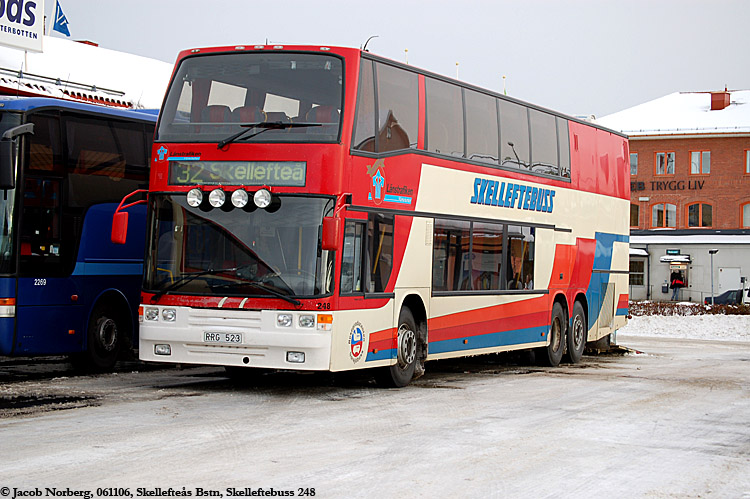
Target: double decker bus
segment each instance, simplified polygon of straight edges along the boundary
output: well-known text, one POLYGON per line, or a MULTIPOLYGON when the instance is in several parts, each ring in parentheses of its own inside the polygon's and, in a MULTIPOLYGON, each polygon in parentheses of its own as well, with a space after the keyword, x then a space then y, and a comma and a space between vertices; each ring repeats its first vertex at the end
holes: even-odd
POLYGON ((2 226, 0 233, 0 356, 71 355, 80 366, 100 371, 112 368, 121 350, 133 346, 137 340, 137 314, 142 273, 146 215, 145 207, 137 206, 131 210, 131 239, 124 245, 115 245, 110 240, 112 217, 122 197, 136 188, 147 188, 150 151, 157 111, 130 111, 48 98, 24 98, 2 97, 0 103, 0 210, 2 226))
POLYGON ((146 256, 140 318, 140 358, 146 361, 222 365, 231 373, 254 368, 342 371, 374 367, 383 383, 402 387, 422 371, 427 360, 533 348, 539 360, 554 367, 564 358, 578 362, 587 342, 605 342, 627 319, 629 173, 627 136, 486 90, 351 48, 261 45, 193 49, 180 53, 157 125, 150 182, 146 256))

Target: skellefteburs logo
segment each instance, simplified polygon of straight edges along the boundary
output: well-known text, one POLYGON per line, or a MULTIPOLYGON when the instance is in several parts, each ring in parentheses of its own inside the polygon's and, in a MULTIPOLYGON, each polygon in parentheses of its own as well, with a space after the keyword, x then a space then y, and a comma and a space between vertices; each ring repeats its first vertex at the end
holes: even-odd
POLYGON ((364 329, 360 322, 356 322, 353 326, 349 336, 350 356, 352 360, 356 363, 364 357, 366 339, 364 329))

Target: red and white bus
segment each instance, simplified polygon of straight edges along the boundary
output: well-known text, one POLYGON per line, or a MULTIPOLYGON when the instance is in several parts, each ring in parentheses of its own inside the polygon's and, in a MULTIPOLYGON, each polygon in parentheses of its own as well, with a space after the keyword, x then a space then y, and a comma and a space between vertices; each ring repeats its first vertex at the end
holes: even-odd
POLYGON ((627 321, 629 177, 627 139, 624 135, 486 90, 351 48, 261 45, 194 49, 180 53, 159 118, 152 157, 146 260, 140 314, 140 358, 149 361, 227 366, 229 372, 250 372, 247 368, 342 371, 375 367, 384 383, 402 387, 424 370, 424 361, 529 348, 546 364, 579 361, 587 342, 605 341, 627 321))

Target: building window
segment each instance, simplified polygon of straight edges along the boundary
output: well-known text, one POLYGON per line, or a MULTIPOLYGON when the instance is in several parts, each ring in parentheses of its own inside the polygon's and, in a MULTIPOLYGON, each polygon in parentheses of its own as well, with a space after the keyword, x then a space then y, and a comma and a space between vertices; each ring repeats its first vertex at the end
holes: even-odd
POLYGON ((644 276, 645 260, 630 260, 629 269, 629 285, 634 286, 644 286, 644 276))
POLYGON ((656 162, 655 175, 671 175, 675 173, 675 152, 656 152, 656 162))
POLYGON ((631 204, 630 209, 630 227, 638 227, 639 225, 639 205, 635 204, 631 204))
POLYGON ((750 150, 746 150, 745 153, 746 153, 745 164, 745 172, 746 174, 750 174, 750 150))
POLYGON ((638 165, 638 154, 636 153, 630 153, 630 174, 633 175, 637 175, 638 165))
POLYGON ((652 205, 652 227, 657 228, 672 227, 672 228, 676 227, 676 205, 664 203, 652 205))
POLYGON ((712 205, 706 204, 696 203, 688 206, 688 227, 712 227, 712 205))
POLYGON ((750 228, 750 203, 747 203, 742 206, 742 227, 745 228, 750 228))
POLYGON ((690 174, 710 174, 710 151, 690 151, 690 174))

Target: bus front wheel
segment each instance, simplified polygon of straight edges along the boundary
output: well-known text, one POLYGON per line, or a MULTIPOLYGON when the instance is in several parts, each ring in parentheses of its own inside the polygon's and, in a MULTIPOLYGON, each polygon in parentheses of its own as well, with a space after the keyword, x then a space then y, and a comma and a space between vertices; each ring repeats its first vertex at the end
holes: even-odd
POLYGON ((98 304, 93 311, 88 324, 86 360, 89 368, 100 371, 108 371, 113 369, 121 349, 125 330, 121 317, 114 308, 106 304, 98 304))
POLYGON ((537 349, 535 356, 541 364, 552 367, 558 366, 562 358, 564 350, 567 325, 567 320, 563 308, 559 303, 555 303, 552 308, 550 328, 549 329, 549 342, 547 346, 537 349))
POLYGON ((397 348, 397 362, 390 366, 381 369, 378 377, 381 385, 391 387, 404 387, 410 382, 414 375, 417 362, 417 354, 418 332, 415 321, 411 312, 408 308, 403 308, 400 314, 398 323, 397 348))

